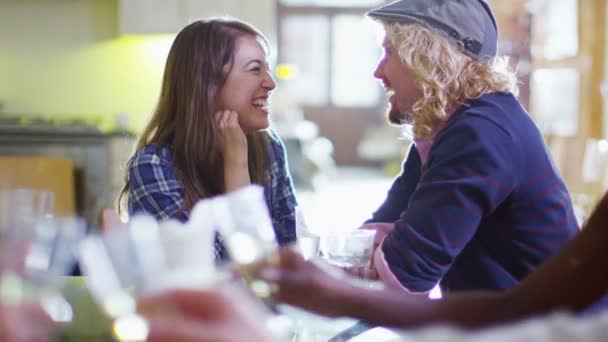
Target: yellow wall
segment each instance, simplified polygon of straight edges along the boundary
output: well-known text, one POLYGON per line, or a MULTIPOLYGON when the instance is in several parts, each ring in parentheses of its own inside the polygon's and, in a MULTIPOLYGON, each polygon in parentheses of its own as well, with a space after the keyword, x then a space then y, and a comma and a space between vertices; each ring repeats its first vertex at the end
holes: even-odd
POLYGON ((54 118, 79 118, 95 120, 101 116, 105 128, 112 127, 116 113, 128 113, 132 118, 132 128, 139 129, 154 108, 157 99, 165 61, 173 36, 159 36, 119 37, 116 33, 116 2, 105 0, 55 0, 51 1, 33 0, 1 0, 0 5, 0 101, 4 103, 4 113, 11 114, 44 116, 54 118))

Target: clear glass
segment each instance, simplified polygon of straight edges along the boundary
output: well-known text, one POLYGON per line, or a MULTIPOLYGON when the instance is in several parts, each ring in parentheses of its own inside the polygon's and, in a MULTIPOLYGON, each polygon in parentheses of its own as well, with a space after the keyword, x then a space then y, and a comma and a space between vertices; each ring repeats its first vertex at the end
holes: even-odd
POLYGON ((76 261, 76 246, 84 235, 86 227, 83 219, 72 217, 53 217, 53 193, 31 189, 13 189, 0 191, 0 247, 1 274, 0 281, 0 300, 4 302, 17 303, 28 301, 37 301, 54 321, 61 322, 71 321, 73 317, 71 307, 61 294, 61 277, 69 273, 76 261))
POLYGON ((141 295, 172 288, 199 288, 214 285, 218 278, 215 269, 213 247, 214 230, 212 226, 212 216, 208 216, 203 224, 199 219, 206 205, 200 202, 193 210, 195 218, 184 224, 174 220, 168 220, 158 224, 153 217, 139 215, 132 217, 128 225, 119 226, 106 230, 102 234, 89 236, 80 245, 80 260, 90 292, 106 313, 114 319, 114 335, 119 340, 144 340, 148 332, 147 321, 136 313, 136 298, 141 295))
POLYGON ((238 272, 257 296, 261 298, 268 298, 272 290, 272 285, 257 279, 255 273, 260 262, 276 262, 278 245, 276 239, 269 212, 265 201, 263 187, 256 185, 251 185, 239 190, 212 199, 214 207, 215 219, 219 226, 219 231, 232 260, 238 267, 238 272))
POLYGON ((295 209, 296 224, 297 242, 297 246, 299 251, 306 260, 314 259, 319 255, 320 247, 320 237, 317 235, 311 232, 307 225, 304 213, 301 207, 297 206, 295 209))
POLYGON ((331 99, 332 103, 338 106, 361 107, 377 105, 380 99, 381 89, 380 83, 373 77, 374 70, 382 53, 376 33, 376 24, 360 15, 338 15, 333 20, 333 41, 331 59, 332 57, 332 80, 331 99))
POLYGON ((214 212, 227 248, 233 260, 239 264, 250 264, 264 259, 269 252, 275 251, 278 246, 268 209, 265 201, 263 187, 252 185, 213 199, 214 207, 214 212))
POLYGON ((353 231, 330 234, 323 236, 321 240, 321 250, 323 255, 330 264, 343 268, 360 267, 368 266, 372 258, 375 230, 358 229, 353 231))
POLYGON ((578 128, 578 119, 580 76, 578 70, 571 68, 561 68, 557 69, 539 69, 533 72, 531 83, 531 95, 530 102, 531 112, 543 132, 548 134, 565 135, 575 135, 578 128), (556 94, 559 94, 559 100, 556 100, 556 94))

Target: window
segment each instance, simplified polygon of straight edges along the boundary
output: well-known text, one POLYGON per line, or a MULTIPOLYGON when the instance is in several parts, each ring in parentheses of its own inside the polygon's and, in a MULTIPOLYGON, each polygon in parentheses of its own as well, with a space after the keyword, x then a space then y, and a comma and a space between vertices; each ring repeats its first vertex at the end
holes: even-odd
POLYGON ((292 65, 295 70, 295 74, 293 78, 281 85, 297 103, 312 105, 322 105, 328 102, 329 85, 328 76, 329 65, 327 56, 329 38, 328 34, 330 22, 326 17, 319 15, 292 15, 281 22, 281 34, 284 38, 280 42, 280 59, 279 63, 292 65))
POLYGON ((577 115, 579 107, 580 78, 578 70, 573 68, 554 68, 552 69, 538 69, 533 72, 531 85, 533 90, 531 98, 531 105, 532 111, 536 117, 539 126, 543 132, 567 136, 571 136, 576 134, 578 127, 578 119, 577 115), (559 102, 556 98, 556 94, 559 94, 559 102))
POLYGON ((535 11, 543 14, 536 17, 535 26, 535 40, 543 44, 536 44, 534 53, 538 56, 550 60, 555 60, 577 56, 578 52, 578 0, 561 0, 559 1, 537 1, 536 4, 539 8, 534 8, 535 11))
POLYGON ((384 1, 372 0, 281 0, 278 5, 279 19, 279 64, 287 65, 294 71, 292 78, 281 83, 281 87, 296 104, 311 106, 370 107, 378 106, 383 98, 382 89, 378 81, 373 78, 373 71, 382 53, 379 43, 378 27, 363 15, 371 8, 381 5, 384 1))

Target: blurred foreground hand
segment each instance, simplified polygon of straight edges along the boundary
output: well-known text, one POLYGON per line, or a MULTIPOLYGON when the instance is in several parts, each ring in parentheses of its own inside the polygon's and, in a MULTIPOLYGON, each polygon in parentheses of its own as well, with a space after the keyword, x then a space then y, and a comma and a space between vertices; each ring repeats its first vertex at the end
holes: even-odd
POLYGON ((269 333, 265 324, 268 313, 251 297, 244 293, 233 288, 225 289, 193 289, 173 290, 156 295, 143 298, 138 304, 138 311, 149 320, 150 328, 148 341, 198 341, 272 341, 273 337, 269 333))
POLYGON ((320 314, 332 317, 342 316, 345 311, 345 303, 350 301, 352 286, 344 278, 346 274, 336 269, 331 269, 331 266, 324 267, 312 261, 307 261, 298 253, 288 248, 282 248, 279 253, 280 259, 279 264, 268 264, 260 268, 258 272, 258 278, 277 285, 277 289, 273 294, 273 299, 289 304, 320 314))
POLYGON ((42 308, 36 304, 0 304, 0 341, 8 341, 31 342, 45 341, 48 337, 48 330, 51 326, 52 322, 50 318, 42 308))

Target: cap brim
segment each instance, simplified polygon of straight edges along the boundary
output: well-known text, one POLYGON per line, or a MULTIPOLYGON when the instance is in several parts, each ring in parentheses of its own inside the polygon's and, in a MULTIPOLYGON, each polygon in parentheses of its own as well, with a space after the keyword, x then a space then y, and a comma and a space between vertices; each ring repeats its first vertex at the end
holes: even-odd
POLYGON ((412 17, 406 14, 415 9, 406 2, 396 1, 397 2, 390 3, 375 9, 373 9, 365 14, 371 18, 378 20, 378 19, 391 21, 402 22, 411 22, 412 17))

